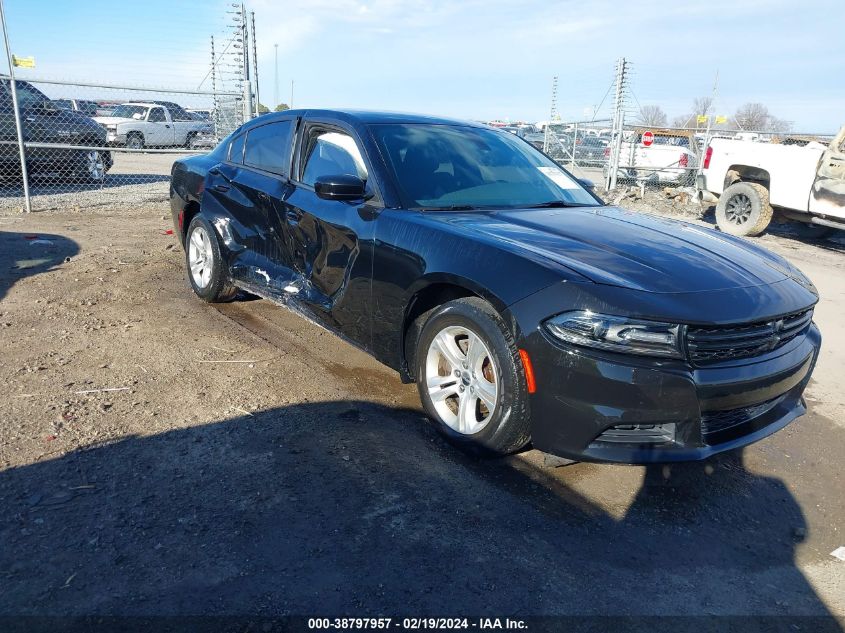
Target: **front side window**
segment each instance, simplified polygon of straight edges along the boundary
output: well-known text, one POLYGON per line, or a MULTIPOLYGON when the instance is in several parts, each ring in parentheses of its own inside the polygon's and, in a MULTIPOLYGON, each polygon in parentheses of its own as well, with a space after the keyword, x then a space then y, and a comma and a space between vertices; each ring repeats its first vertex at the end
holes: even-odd
POLYGON ((362 155, 353 138, 347 134, 333 131, 316 131, 310 136, 306 146, 305 161, 302 178, 303 183, 313 186, 318 178, 322 176, 350 175, 357 176, 363 180, 367 180, 368 175, 362 155))
POLYGON ((166 122, 166 117, 163 108, 152 108, 150 111, 148 121, 151 122, 166 122))
POLYGON ((456 125, 418 124, 376 124, 371 127, 375 138, 392 171, 405 207, 434 209, 467 208, 515 208, 535 206, 599 206, 599 202, 554 162, 529 144, 512 134, 491 129, 456 125))
POLYGON ((292 142, 293 122, 289 120, 264 125, 252 129, 247 133, 243 164, 274 173, 287 176, 289 171, 290 155, 290 150, 292 142))

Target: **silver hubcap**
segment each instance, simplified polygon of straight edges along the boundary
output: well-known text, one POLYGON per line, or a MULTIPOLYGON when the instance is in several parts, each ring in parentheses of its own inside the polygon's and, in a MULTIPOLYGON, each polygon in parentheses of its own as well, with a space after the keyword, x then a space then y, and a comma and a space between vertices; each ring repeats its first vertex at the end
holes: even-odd
POLYGON ((729 221, 738 224, 744 224, 749 220, 752 210, 752 205, 750 199, 744 194, 735 194, 728 202, 726 206, 726 216, 729 221))
POLYGON ((207 287, 211 279, 213 260, 213 253, 209 235, 203 227, 199 226, 192 231, 189 239, 188 252, 188 260, 191 274, 194 282, 198 287, 203 288, 207 287))
POLYGON ((480 337, 469 329, 459 326, 449 326, 440 331, 434 338, 428 349, 425 366, 426 387, 434 408, 442 421, 452 429, 462 434, 470 435, 480 432, 492 418, 497 403, 499 379, 495 362, 487 347, 480 337))
POLYGON ((105 176, 105 166, 101 153, 96 151, 91 151, 86 154, 87 167, 89 175, 93 180, 102 180, 105 176))

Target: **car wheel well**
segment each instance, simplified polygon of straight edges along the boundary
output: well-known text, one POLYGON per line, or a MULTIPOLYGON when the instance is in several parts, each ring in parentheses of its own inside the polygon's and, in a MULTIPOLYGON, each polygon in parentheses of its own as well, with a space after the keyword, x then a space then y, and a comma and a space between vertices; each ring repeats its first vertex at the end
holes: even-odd
POLYGON ((422 328, 420 317, 443 304, 456 299, 468 297, 481 297, 476 293, 462 286, 448 283, 434 283, 418 291, 409 301, 403 325, 402 360, 400 374, 404 382, 411 382, 415 380, 413 369, 417 339, 422 328))
POLYGON ((724 184, 724 189, 738 181, 757 183, 768 189, 770 184, 770 176, 769 172, 763 169, 756 167, 744 165, 732 165, 727 171, 724 184))

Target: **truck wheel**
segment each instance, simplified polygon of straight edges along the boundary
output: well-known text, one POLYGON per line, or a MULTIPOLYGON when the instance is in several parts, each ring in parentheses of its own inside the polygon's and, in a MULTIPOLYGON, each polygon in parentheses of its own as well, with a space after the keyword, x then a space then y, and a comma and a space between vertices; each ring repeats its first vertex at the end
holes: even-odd
POLYGON ((184 146, 189 149, 195 149, 195 142, 196 132, 189 132, 186 137, 185 144, 184 146))
POLYGON ((139 150, 144 147, 144 139, 142 135, 138 133, 131 133, 127 136, 126 145, 127 149, 134 149, 139 150))
POLYGON ((761 234, 767 227, 771 221, 773 212, 769 202, 769 192, 762 184, 748 182, 736 182, 723 191, 716 207, 716 218, 718 226, 723 232, 739 236, 755 236, 761 234))

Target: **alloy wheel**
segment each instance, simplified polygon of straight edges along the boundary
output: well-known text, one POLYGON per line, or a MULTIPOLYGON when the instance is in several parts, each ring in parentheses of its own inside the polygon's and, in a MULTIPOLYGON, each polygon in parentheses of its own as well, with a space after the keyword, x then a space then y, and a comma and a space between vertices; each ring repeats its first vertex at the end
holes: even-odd
POLYGON ((188 250, 188 261, 191 275, 194 282, 199 288, 206 288, 209 284, 211 279, 213 263, 213 253, 209 236, 205 229, 201 226, 197 226, 192 232, 189 239, 188 250))
POLYGON ((90 179, 96 181, 100 181, 104 180, 106 170, 103 158, 100 152, 96 151, 89 151, 86 155, 86 165, 87 173, 90 179))
POLYGON ((737 193, 730 198, 725 208, 725 214, 728 221, 738 225, 745 224, 750 218, 752 211, 752 202, 746 194, 737 193))
POLYGON ((480 432, 493 417, 499 394, 499 381, 495 361, 486 344, 477 334, 462 326, 449 326, 442 329, 433 339, 428 349, 425 366, 426 387, 433 406, 442 421, 453 430, 464 435, 470 435, 480 432))

